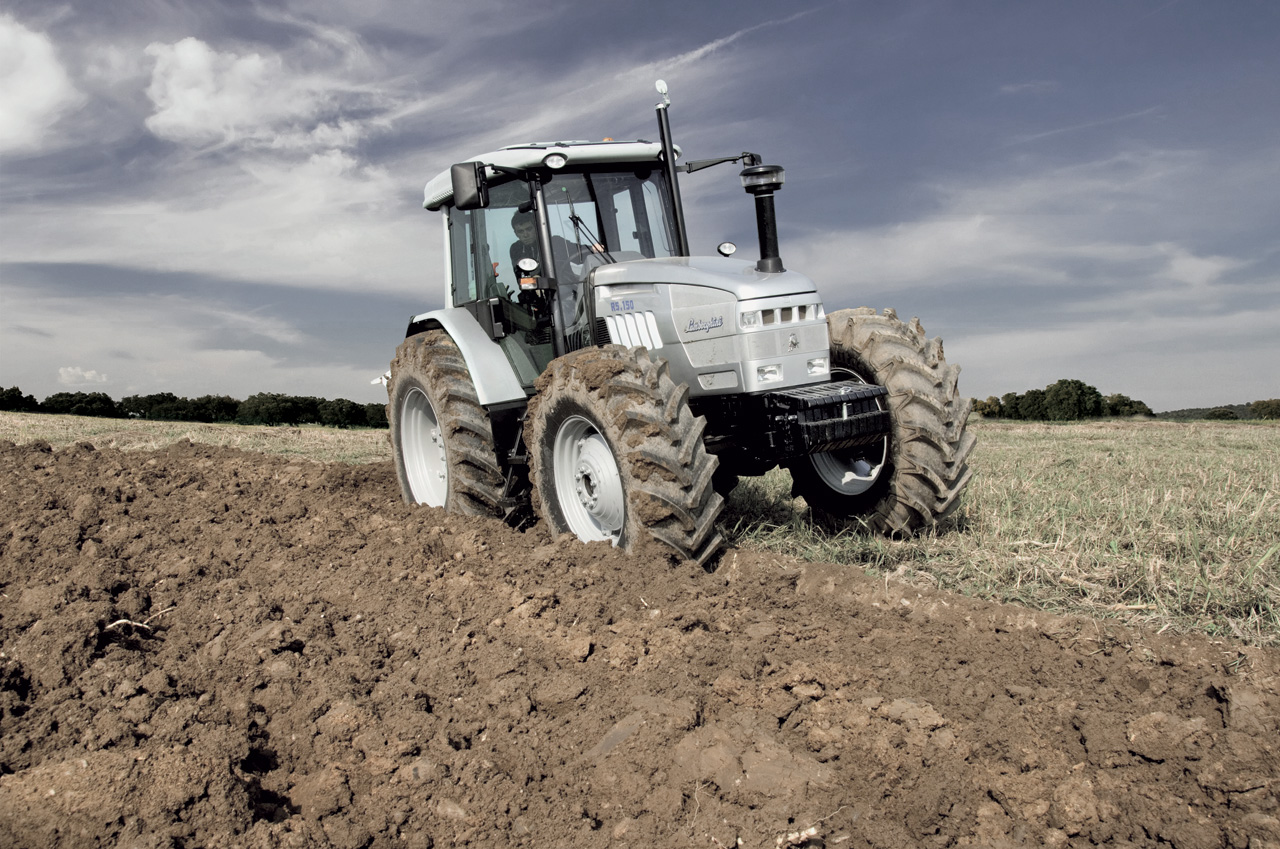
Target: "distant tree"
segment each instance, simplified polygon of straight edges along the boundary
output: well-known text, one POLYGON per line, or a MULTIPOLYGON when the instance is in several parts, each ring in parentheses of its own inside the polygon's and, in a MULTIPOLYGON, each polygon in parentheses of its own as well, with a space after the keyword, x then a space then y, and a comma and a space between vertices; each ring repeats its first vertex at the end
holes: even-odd
POLYGON ((1235 411, 1224 407, 1220 407, 1209 410, 1203 417, 1208 420, 1237 420, 1240 418, 1235 411))
POLYGON ((1048 413, 1045 400, 1046 390, 1031 389, 1018 397, 1018 418, 1035 421, 1048 419, 1048 413))
POLYGON ((292 406, 293 418, 288 424, 320 424, 320 407, 325 402, 324 398, 317 398, 310 396, 293 396, 288 398, 292 406))
POLYGON ((1102 396, 1096 388, 1074 379, 1062 379, 1045 388, 1044 399, 1047 418, 1058 421, 1076 420, 1102 415, 1102 396))
POLYGON ((292 425, 321 423, 320 407, 326 399, 308 396, 295 396, 273 393, 258 393, 241 402, 235 420, 241 424, 292 425))
POLYGON ((1001 416, 1001 407, 999 399, 994 396, 990 396, 985 400, 972 399, 971 410, 983 416, 995 418, 1001 416))
POLYGON ((202 422, 217 423, 235 422, 241 402, 228 396, 204 395, 192 400, 191 405, 194 420, 202 422))
POLYGON ((171 405, 179 401, 177 396, 169 392, 164 392, 147 395, 137 395, 127 396, 119 402, 119 408, 125 416, 132 418, 154 419, 159 418, 155 413, 157 409, 165 405, 171 405))
POLYGON ((292 412, 285 400, 285 396, 274 393, 257 393, 246 398, 239 406, 237 413, 236 422, 243 424, 278 425, 286 423, 292 412))
POLYGON ((40 411, 50 413, 113 418, 124 417, 116 402, 103 392, 86 393, 82 392, 61 392, 47 397, 40 405, 40 411))
POLYGON ((321 424, 332 427, 345 428, 365 425, 367 420, 365 411, 363 406, 347 399, 340 398, 332 400, 323 400, 319 405, 319 415, 321 424))
POLYGON ((205 395, 195 399, 180 397, 168 392, 164 392, 143 396, 126 396, 118 405, 128 417, 173 421, 224 422, 235 421, 240 402, 228 396, 205 395))
POLYGON ((0 411, 17 412, 33 412, 39 410, 39 403, 32 395, 24 395, 19 387, 15 386, 7 389, 0 390, 0 411))
POLYGON ((1250 411, 1255 418, 1260 419, 1280 419, 1280 399, 1256 400, 1250 404, 1250 411))
POLYGON ((983 401, 973 399, 973 410, 985 416, 997 416, 1010 419, 1071 421, 1104 415, 1122 417, 1156 415, 1147 404, 1118 393, 1105 397, 1094 387, 1076 379, 1061 379, 1041 390, 1031 390, 1022 394, 1010 392, 998 397, 990 396, 983 401))
POLYGON ((1127 417, 1139 415, 1154 416, 1153 410, 1144 402, 1131 399, 1125 395, 1119 393, 1106 396, 1103 402, 1103 415, 1121 417, 1127 417))
POLYGON ((364 405, 367 426, 374 428, 389 428, 389 423, 386 414, 386 404, 369 403, 364 405))
POLYGON ((199 421, 193 401, 184 397, 178 397, 173 400, 156 405, 152 410, 151 418, 166 421, 199 421))
POLYGON ((1102 413, 1105 416, 1111 416, 1122 417, 1130 415, 1129 410, 1133 403, 1131 399, 1127 396, 1119 393, 1114 393, 1103 398, 1102 413))

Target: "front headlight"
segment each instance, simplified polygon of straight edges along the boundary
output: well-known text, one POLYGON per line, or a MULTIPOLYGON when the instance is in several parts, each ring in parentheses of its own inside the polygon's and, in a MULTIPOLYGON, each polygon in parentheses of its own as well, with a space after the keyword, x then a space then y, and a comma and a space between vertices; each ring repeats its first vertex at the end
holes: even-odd
POLYGON ((828 359, 825 357, 807 359, 807 370, 809 375, 818 375, 828 373, 828 359))
POLYGON ((756 329, 762 326, 762 314, 760 310, 754 310, 750 311, 744 311, 740 313, 740 325, 743 330, 747 330, 756 329))
POLYGON ((757 367, 757 383, 764 383, 780 381, 783 377, 782 372, 782 368, 780 364, 775 363, 757 367))

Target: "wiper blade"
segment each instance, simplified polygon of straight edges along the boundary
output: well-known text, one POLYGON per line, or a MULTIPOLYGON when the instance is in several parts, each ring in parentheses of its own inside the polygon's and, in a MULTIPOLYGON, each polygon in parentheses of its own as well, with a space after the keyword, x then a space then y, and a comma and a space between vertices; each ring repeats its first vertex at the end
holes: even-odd
POLYGON ((589 240, 592 247, 592 252, 605 258, 609 265, 618 262, 609 252, 601 241, 599 241, 578 215, 572 209, 572 203, 570 203, 571 212, 569 218, 574 227, 575 232, 581 237, 585 236, 589 240), (601 247, 600 251, 595 251, 593 247, 597 245, 601 247))

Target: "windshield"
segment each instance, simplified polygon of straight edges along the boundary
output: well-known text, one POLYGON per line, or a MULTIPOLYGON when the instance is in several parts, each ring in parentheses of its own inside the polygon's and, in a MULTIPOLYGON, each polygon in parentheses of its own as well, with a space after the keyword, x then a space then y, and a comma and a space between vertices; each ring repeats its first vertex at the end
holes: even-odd
POLYGON ((554 270, 538 250, 532 212, 520 212, 522 204, 528 210, 530 197, 528 185, 519 179, 490 185, 490 204, 484 209, 464 213, 455 209, 449 213, 454 225, 454 285, 463 290, 456 293, 456 303, 494 296, 510 297, 517 285, 516 261, 527 256, 538 260, 544 273, 573 284, 600 262, 673 256, 676 252, 664 174, 657 168, 614 170, 554 172, 544 189, 554 252, 554 270), (593 245, 600 245, 605 253, 594 252, 593 245))
POLYGON ((570 173, 554 172, 551 180, 544 188, 551 234, 586 247, 598 243, 617 260, 674 256, 676 250, 672 233, 664 176, 659 169, 644 168, 640 170, 570 173))

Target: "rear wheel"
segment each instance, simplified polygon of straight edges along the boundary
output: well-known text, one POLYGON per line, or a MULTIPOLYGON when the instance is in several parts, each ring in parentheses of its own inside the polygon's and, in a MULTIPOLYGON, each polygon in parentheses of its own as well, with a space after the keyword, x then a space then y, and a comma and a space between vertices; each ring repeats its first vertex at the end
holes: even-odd
POLYGON ((406 339, 399 347, 391 364, 388 412, 397 476, 406 503, 443 507, 453 513, 472 515, 499 515, 498 503, 503 489, 503 475, 494 450, 492 432, 488 416, 479 403, 465 360, 451 338, 444 331, 430 331, 406 339))
POLYGON ((534 509, 556 533, 572 533, 584 541, 607 541, 630 552, 649 537, 661 541, 684 557, 705 565, 723 544, 714 524, 724 502, 711 483, 718 460, 705 450, 702 435, 706 420, 689 411, 687 386, 672 383, 665 360, 652 361, 645 350, 608 346, 577 351, 553 361, 537 383, 538 393, 530 402, 526 426, 534 509))
POLYGON ((882 533, 907 535, 937 526, 954 513, 971 473, 966 463, 976 438, 965 430, 971 402, 958 394, 959 366, 946 364, 940 338, 927 339, 918 318, 904 324, 892 309, 879 316, 870 308, 837 311, 829 316, 832 376, 857 379, 886 387, 892 434, 874 446, 802 457, 789 464, 793 480, 793 494, 805 498, 818 522, 834 529, 865 524, 882 533))

